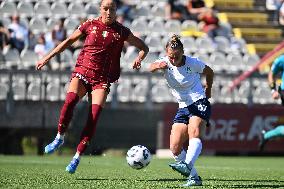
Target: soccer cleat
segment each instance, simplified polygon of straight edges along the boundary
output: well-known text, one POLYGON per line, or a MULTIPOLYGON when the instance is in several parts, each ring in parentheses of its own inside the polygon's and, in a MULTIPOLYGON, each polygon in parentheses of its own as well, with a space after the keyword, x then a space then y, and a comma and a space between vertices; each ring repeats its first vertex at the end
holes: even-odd
POLYGON ((191 164, 187 164, 183 161, 175 163, 173 163, 169 164, 170 167, 174 170, 178 172, 184 176, 187 177, 189 176, 192 168, 192 165, 191 164))
POLYGON ((66 167, 66 171, 70 173, 71 174, 75 173, 76 170, 78 165, 79 165, 80 160, 76 158, 73 158, 69 165, 66 167))
POLYGON ((267 141, 267 140, 264 139, 264 136, 266 132, 267 131, 263 130, 261 132, 261 138, 259 142, 259 150, 262 151, 263 151, 265 145, 267 141))
POLYGON ((181 186, 187 187, 194 186, 202 186, 202 180, 200 176, 196 177, 189 177, 187 183, 181 186))
POLYGON ((63 145, 64 141, 65 140, 61 139, 55 138, 53 142, 49 144, 45 147, 45 153, 50 154, 54 152, 56 150, 62 145, 63 145))

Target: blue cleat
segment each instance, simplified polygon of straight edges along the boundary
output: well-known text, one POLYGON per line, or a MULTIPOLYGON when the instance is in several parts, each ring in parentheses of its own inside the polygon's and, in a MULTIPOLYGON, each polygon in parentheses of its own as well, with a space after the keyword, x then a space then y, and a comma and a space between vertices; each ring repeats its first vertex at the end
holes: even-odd
POLYGON ((79 165, 80 160, 75 158, 73 158, 69 165, 66 167, 66 171, 70 173, 71 174, 75 173, 76 170, 78 165, 79 165))
POLYGON ((191 164, 187 164, 183 161, 175 163, 173 163, 169 164, 170 167, 174 170, 178 172, 182 175, 186 177, 188 177, 190 174, 192 167, 192 165, 191 164))
POLYGON ((267 131, 263 130, 261 132, 261 136, 258 146, 260 151, 263 151, 264 147, 267 142, 268 141, 264 139, 264 136, 266 132, 267 131))
POLYGON ((202 180, 200 176, 196 177, 189 177, 187 183, 181 186, 187 187, 194 186, 202 186, 202 180))
POLYGON ((64 141, 65 140, 55 138, 53 142, 49 144, 45 147, 45 153, 50 154, 54 152, 56 150, 62 145, 63 145, 64 141))

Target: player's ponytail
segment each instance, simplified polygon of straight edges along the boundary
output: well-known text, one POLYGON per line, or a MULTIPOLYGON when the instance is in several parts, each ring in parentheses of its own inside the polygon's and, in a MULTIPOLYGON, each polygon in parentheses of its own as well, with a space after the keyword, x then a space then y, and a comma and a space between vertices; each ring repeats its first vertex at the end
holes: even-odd
POLYGON ((166 48, 170 47, 172 49, 179 49, 183 50, 183 44, 180 39, 180 36, 175 34, 173 34, 169 40, 166 45, 166 48))

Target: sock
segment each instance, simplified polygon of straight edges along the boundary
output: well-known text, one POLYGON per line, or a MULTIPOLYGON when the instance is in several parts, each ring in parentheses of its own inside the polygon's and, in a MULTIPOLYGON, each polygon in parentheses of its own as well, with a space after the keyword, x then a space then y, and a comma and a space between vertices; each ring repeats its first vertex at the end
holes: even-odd
MULTIPOLYGON (((176 162, 185 161, 186 157, 186 152, 183 148, 181 152, 178 156, 173 155, 173 159, 174 158, 176 162)), ((197 169, 196 171, 195 167, 192 167, 192 169, 190 173, 190 177, 194 177, 197 178, 198 176, 197 169)))
POLYGON ((264 134, 264 139, 267 140, 278 137, 284 137, 284 125, 281 125, 279 126, 274 129, 269 131, 264 134))
POLYGON ((84 152, 88 145, 92 137, 95 133, 96 129, 96 125, 100 114, 102 110, 102 108, 101 106, 96 104, 92 104, 89 109, 88 119, 86 125, 83 130, 81 134, 81 137, 80 142, 77 148, 77 153, 78 151, 81 155, 84 152))
POLYGON ((61 134, 65 133, 65 131, 66 131, 71 119, 73 115, 73 111, 75 107, 75 106, 79 100, 79 96, 75 93, 74 92, 70 92, 66 94, 66 98, 63 106, 60 113, 58 128, 58 132, 61 134))
POLYGON ((176 162, 184 161, 186 156, 186 152, 183 148, 181 152, 178 156, 175 156, 173 153, 173 157, 176 162))
POLYGON ((57 132, 56 138, 62 140, 64 140, 64 136, 66 135, 58 133, 57 132))
POLYGON ((186 156, 185 162, 188 164, 192 164, 193 167, 195 162, 196 161, 200 154, 202 149, 202 143, 200 139, 198 138, 193 138, 189 140, 189 144, 186 156))
POLYGON ((80 153, 78 152, 77 151, 73 158, 80 160, 80 153))

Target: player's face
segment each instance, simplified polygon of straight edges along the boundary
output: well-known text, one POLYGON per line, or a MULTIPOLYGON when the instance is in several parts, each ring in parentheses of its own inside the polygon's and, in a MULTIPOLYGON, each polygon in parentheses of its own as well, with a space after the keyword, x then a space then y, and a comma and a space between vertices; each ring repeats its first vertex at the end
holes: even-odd
POLYGON ((167 48, 167 55, 172 65, 177 66, 181 66, 183 63, 183 50, 179 49, 177 49, 167 48))
POLYGON ((116 19, 116 4, 111 0, 103 0, 101 4, 100 10, 102 18, 102 22, 106 24, 107 25, 112 24, 116 19))

